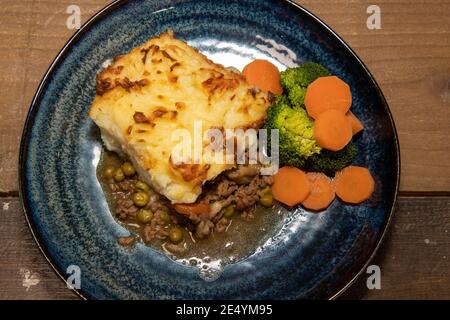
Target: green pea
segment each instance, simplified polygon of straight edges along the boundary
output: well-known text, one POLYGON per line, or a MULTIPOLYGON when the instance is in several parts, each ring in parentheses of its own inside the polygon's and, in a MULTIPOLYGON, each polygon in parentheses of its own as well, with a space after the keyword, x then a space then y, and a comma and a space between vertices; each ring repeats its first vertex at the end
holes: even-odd
POLYGON ((265 207, 271 207, 273 204, 274 203, 272 194, 268 192, 269 193, 265 193, 259 200, 260 204, 264 206, 265 207))
POLYGON ((141 192, 137 192, 132 195, 132 199, 135 205, 139 207, 144 207, 149 201, 149 197, 147 193, 141 192))
POLYGON ((135 188, 140 191, 147 192, 149 191, 149 187, 146 183, 139 180, 135 183, 135 188))
POLYGON ((171 242, 175 244, 180 243, 183 239, 183 232, 181 228, 177 227, 171 227, 169 230, 169 238, 171 242))
POLYGON ((114 179, 116 182, 120 182, 124 180, 125 178, 124 172, 123 172, 121 168, 119 168, 115 170, 114 175, 114 179))
POLYGON ((162 221, 166 222, 164 223, 169 223, 171 222, 170 215, 165 211, 161 211, 159 214, 160 217, 162 221))
POLYGON ((116 169, 114 166, 109 165, 105 167, 103 171, 103 176, 108 179, 112 178, 114 176, 116 169))
POLYGON ((226 218, 229 218, 233 216, 235 212, 234 208, 235 207, 231 205, 229 206, 224 209, 224 214, 222 215, 226 218))
POLYGON ((130 162, 124 162, 121 167, 125 175, 126 176, 130 176, 134 175, 136 171, 135 170, 133 166, 130 162))
POLYGON ((151 210, 144 209, 140 209, 137 215, 137 218, 139 222, 143 223, 147 223, 151 221, 153 217, 153 214, 151 210))
POLYGON ((266 187, 262 189, 262 194, 272 193, 271 192, 271 188, 270 186, 266 186, 266 187))

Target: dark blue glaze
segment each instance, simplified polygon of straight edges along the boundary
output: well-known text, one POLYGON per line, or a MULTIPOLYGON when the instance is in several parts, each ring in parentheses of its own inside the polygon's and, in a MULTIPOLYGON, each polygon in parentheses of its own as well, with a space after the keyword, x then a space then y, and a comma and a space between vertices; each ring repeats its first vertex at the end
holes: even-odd
POLYGON ((118 2, 111 5, 98 14, 72 38, 50 68, 36 95, 29 113, 22 138, 20 162, 21 195, 29 224, 42 250, 56 271, 64 278, 67 266, 74 264, 80 266, 82 273, 80 294, 85 297, 103 299, 164 299, 171 298, 194 299, 261 299, 330 298, 342 291, 364 267, 381 240, 391 216, 399 181, 399 152, 395 128, 387 105, 377 85, 364 66, 349 48, 325 25, 305 10, 288 2, 271 0, 207 1, 166 0, 118 2), (270 59, 281 68, 312 60, 322 64, 350 84, 354 100, 352 110, 365 125, 365 131, 358 140, 359 154, 356 163, 370 168, 377 180, 377 191, 371 200, 359 206, 347 206, 336 200, 326 213, 318 214, 298 210, 290 213, 294 220, 287 224, 270 246, 239 263, 228 265, 217 281, 207 282, 198 277, 197 269, 176 263, 166 256, 140 244, 130 251, 118 246, 116 237, 129 233, 112 218, 95 173, 96 165, 101 147, 98 130, 86 114, 95 95, 94 78, 104 61, 127 51, 170 27, 176 36, 188 41, 218 62, 240 68, 256 56, 270 59))

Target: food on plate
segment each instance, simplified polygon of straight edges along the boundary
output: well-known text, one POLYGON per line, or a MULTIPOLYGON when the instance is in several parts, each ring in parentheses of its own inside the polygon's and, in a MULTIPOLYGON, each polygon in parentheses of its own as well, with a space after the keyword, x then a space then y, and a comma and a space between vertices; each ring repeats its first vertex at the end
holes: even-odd
POLYGON ((211 211, 211 206, 207 203, 195 203, 193 204, 175 204, 174 207, 175 211, 176 211, 181 214, 189 216, 193 215, 202 215, 207 214, 211 211))
POLYGON ((261 198, 260 196, 259 203, 264 207, 269 208, 273 206, 274 204, 274 198, 272 193, 271 188, 267 187, 262 190, 261 198))
MULTIPOLYGON (((202 192, 202 184, 214 179, 224 171, 236 167, 232 164, 207 163, 201 159, 198 163, 187 163, 178 161, 172 157, 172 150, 178 142, 170 138, 177 129, 187 130, 194 136, 194 121, 201 121, 203 131, 212 128, 224 129, 247 128, 259 128, 264 122, 271 98, 269 93, 258 90, 248 83, 241 74, 213 62, 183 41, 174 38, 172 32, 166 32, 125 54, 114 59, 113 63, 97 75, 96 84, 96 96, 88 113, 101 130, 102 138, 107 149, 128 157, 141 179, 173 203, 194 203, 202 192)), ((117 182, 123 181, 122 176, 127 174, 123 171, 116 171, 117 182)), ((202 147, 206 153, 207 141, 202 141, 202 147)))
MULTIPOLYGON (((267 221, 272 225, 277 218, 275 214, 279 203, 292 207, 299 205, 314 211, 325 210, 333 201, 336 193, 340 199, 348 203, 359 203, 369 198, 375 186, 368 169, 350 166, 356 157, 355 134, 365 129, 362 123, 349 109, 352 101, 349 87, 322 65, 310 62, 279 72, 278 68, 267 60, 257 59, 248 64, 241 73, 236 69, 215 63, 186 43, 177 39, 168 31, 123 55, 115 58, 112 63, 98 74, 96 80, 96 96, 88 114, 98 126, 107 151, 103 153, 98 175, 116 216, 133 233, 128 237, 120 237, 117 243, 128 246, 134 244, 137 240, 159 248, 170 255, 185 256, 189 252, 202 255, 213 247, 203 246, 201 239, 212 238, 223 246, 218 251, 231 250, 225 237, 214 236, 232 232, 242 240, 234 246, 238 257, 243 241, 256 244, 267 232, 266 226, 256 225, 243 231, 242 226, 252 220, 267 221), (173 152, 180 142, 171 138, 181 129, 192 137, 196 136, 196 124, 199 120, 201 133, 211 129, 223 133, 229 130, 278 129, 279 170, 271 175, 263 174, 266 164, 252 158, 251 151, 256 142, 249 138, 249 143, 241 152, 244 162, 237 161, 238 149, 221 151, 223 156, 236 156, 232 162, 208 161, 212 141, 216 146, 227 145, 238 138, 210 141, 201 135, 199 143, 201 158, 196 158, 195 152, 180 160, 173 152)), ((277 141, 267 134, 270 145, 277 141)))
POLYGON ((306 199, 310 193, 310 183, 307 176, 305 172, 295 167, 286 166, 279 169, 278 171, 274 176, 274 182, 272 188, 272 193, 274 198, 278 201, 291 207, 296 205, 300 203, 306 199))
MULTIPOLYGON (((323 78, 332 78, 324 82, 334 82, 346 84, 335 76, 330 77, 331 73, 328 69, 318 63, 307 62, 297 67, 289 68, 281 73, 281 81, 284 91, 282 95, 278 97, 268 110, 268 119, 265 125, 265 129, 278 129, 280 137, 279 149, 280 165, 295 166, 305 170, 322 172, 328 175, 332 175, 337 171, 351 164, 358 154, 355 144, 350 140, 345 143, 348 138, 348 126, 345 121, 343 127, 337 126, 334 130, 344 132, 339 136, 343 141, 338 146, 342 148, 337 150, 336 143, 332 140, 331 150, 327 150, 327 142, 331 142, 325 138, 325 144, 322 138, 322 134, 331 131, 332 127, 326 127, 323 132, 319 128, 319 140, 324 144, 325 148, 321 147, 314 134, 316 125, 315 120, 308 112, 304 100, 306 93, 314 82, 316 82, 316 93, 320 94, 317 88, 327 90, 327 86, 320 85, 323 78)), ((351 93, 348 89, 350 96, 347 100, 351 101, 351 93)), ((324 91, 324 95, 333 96, 324 91)), ((355 130, 359 129, 355 125, 355 130)), ((351 124, 353 122, 348 118, 351 124)))
POLYGON ((304 166, 307 158, 320 152, 321 148, 318 144, 314 137, 314 121, 310 118, 302 107, 291 106, 287 97, 283 95, 277 98, 275 103, 269 109, 267 113, 267 121, 265 125, 266 129, 279 129, 279 156, 281 164, 299 167, 304 166))
POLYGON ((360 203, 370 198, 374 190, 375 186, 374 180, 370 172, 367 168, 356 166, 349 166, 336 173, 335 179, 335 183, 336 193, 339 198, 345 202, 356 204, 360 203))
POLYGON ((137 216, 137 220, 142 223, 147 223, 151 221, 153 217, 153 213, 151 210, 147 209, 140 209, 138 212, 137 216))
MULTIPOLYGON (((118 218, 128 224, 130 229, 139 234, 139 238, 150 244, 156 243, 172 254, 180 254, 196 244, 194 240, 208 237, 212 233, 226 232, 233 219, 251 220, 258 205, 265 208, 273 207, 274 202, 271 192, 273 177, 260 175, 261 163, 178 163, 173 160, 171 152, 175 143, 169 138, 176 129, 186 129, 193 135, 194 121, 202 121, 202 133, 208 129, 257 129, 265 123, 266 111, 273 99, 272 92, 264 92, 247 81, 241 73, 213 62, 184 42, 174 38, 172 32, 167 32, 124 55, 114 59, 112 64, 98 74, 96 95, 89 114, 100 129, 105 148, 115 153, 104 153, 99 176, 111 195, 114 211, 118 218)), ((280 72, 265 68, 271 72, 265 79, 269 79, 280 72)), ((207 153, 206 142, 202 141, 202 151, 207 153)))
POLYGON ((317 142, 322 148, 333 151, 338 151, 344 148, 352 139, 352 126, 346 114, 339 110, 335 109, 330 109, 321 113, 316 119, 314 123, 314 137, 317 142))
POLYGON ((350 87, 342 80, 335 76, 326 76, 318 78, 308 85, 304 101, 307 112, 309 116, 315 119, 323 112, 330 109, 334 109, 341 110, 344 114, 350 109, 352 102, 352 97, 350 87))
POLYGON ((354 135, 364 130, 364 127, 361 121, 350 111, 348 111, 347 114, 346 114, 351 124, 352 130, 352 134, 354 135))
POLYGON ((318 78, 327 76, 331 75, 330 71, 322 65, 315 63, 311 62, 307 62, 297 67, 289 68, 281 73, 281 83, 286 92, 291 105, 299 107, 304 107, 304 100, 306 92, 308 85, 318 78))
POLYGON ((183 239, 183 231, 181 228, 177 227, 171 227, 168 232, 168 234, 169 238, 172 243, 176 244, 180 243, 183 239))
POLYGON ((357 149, 354 144, 351 142, 342 149, 336 152, 324 149, 323 148, 319 154, 315 154, 310 157, 306 159, 305 170, 318 172, 322 172, 328 175, 333 176, 335 172, 344 168, 351 164, 355 158, 357 154, 357 149))
MULTIPOLYGON (((230 226, 232 221, 236 224, 242 224, 252 220, 257 213, 257 205, 261 208, 271 208, 274 204, 271 188, 273 177, 260 175, 257 165, 249 166, 239 165, 235 168, 225 172, 203 186, 203 192, 196 203, 184 203, 174 204, 166 197, 153 189, 150 185, 141 180, 137 172, 131 176, 124 176, 122 181, 117 182, 109 172, 117 170, 122 171, 125 161, 116 154, 111 152, 105 152, 103 156, 98 177, 111 198, 113 210, 117 218, 128 226, 132 232, 138 234, 140 239, 147 244, 158 247, 171 254, 181 256, 195 251, 198 246, 198 240, 209 237, 212 233, 219 234, 226 232, 230 226)), ((253 236, 263 237, 263 233, 257 228, 252 231, 253 236)), ((120 244, 132 243, 121 240, 120 244)), ((273 215, 269 212, 265 215, 273 215)))
MULTIPOLYGON (((114 181, 119 182, 123 181, 125 179, 125 175, 122 169, 121 168, 117 168, 116 170, 115 168, 114 177, 113 175, 114 181)), ((105 174, 106 176, 106 173, 105 174)))
POLYGON ((136 242, 136 238, 133 236, 128 236, 124 237, 119 237, 117 238, 117 242, 122 246, 126 247, 131 246, 136 242))
POLYGON ((317 211, 325 209, 331 204, 335 197, 334 183, 329 177, 322 173, 314 172, 309 172, 306 174, 310 184, 310 193, 307 197, 302 203, 302 206, 308 209, 317 211))
POLYGON ((266 60, 260 59, 256 59, 250 63, 245 66, 242 73, 246 78, 249 83, 255 86, 264 91, 272 93, 279 96, 282 92, 282 88, 280 82, 280 73, 277 67, 270 62, 266 60))

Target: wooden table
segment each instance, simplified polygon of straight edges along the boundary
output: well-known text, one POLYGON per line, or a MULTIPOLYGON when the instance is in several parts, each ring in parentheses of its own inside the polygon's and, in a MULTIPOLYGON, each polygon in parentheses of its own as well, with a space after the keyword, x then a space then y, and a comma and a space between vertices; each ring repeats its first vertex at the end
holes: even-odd
MULTIPOLYGON (((372 263, 381 266, 381 290, 367 290, 366 277, 362 277, 344 294, 342 298, 383 299, 450 299, 450 26, 450 1, 430 0, 426 1, 390 0, 367 1, 357 0, 309 0, 299 2, 325 21, 345 39, 369 67, 383 90, 394 116, 400 139, 402 163, 401 190, 394 220, 384 242, 372 263), (369 30, 366 25, 368 6, 374 3, 381 8, 381 29, 369 30)), ((0 91, 0 284, 0 299, 78 299, 74 293, 66 289, 65 284, 56 276, 39 251, 27 227, 18 197, 17 176, 18 149, 22 127, 32 97, 45 71, 57 53, 74 31, 66 28, 67 6, 74 4, 81 8, 81 20, 85 21, 108 2, 103 0, 2 0, 0 7, 0 91)))

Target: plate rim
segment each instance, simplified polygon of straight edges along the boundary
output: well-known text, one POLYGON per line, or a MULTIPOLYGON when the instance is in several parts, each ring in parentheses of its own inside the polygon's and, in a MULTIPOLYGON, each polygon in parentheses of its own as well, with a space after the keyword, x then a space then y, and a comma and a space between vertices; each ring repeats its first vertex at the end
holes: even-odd
MULTIPOLYGON (((28 109, 21 135, 18 162, 18 186, 19 196, 26 222, 34 240, 44 258, 58 276, 69 288, 69 284, 64 276, 62 271, 53 261, 52 255, 44 245, 39 231, 32 220, 31 213, 33 211, 28 202, 28 194, 26 188, 26 178, 25 169, 27 158, 27 149, 30 138, 30 132, 34 123, 35 118, 39 110, 38 103, 51 76, 56 67, 63 61, 65 56, 75 43, 100 19, 107 15, 115 9, 131 1, 128 0, 114 0, 113 2, 103 7, 86 21, 69 39, 63 46, 53 60, 42 78, 38 86, 28 109)), ((344 293, 362 274, 377 253, 386 236, 393 218, 398 198, 401 171, 400 148, 397 131, 391 111, 384 95, 381 89, 372 74, 364 63, 350 46, 329 26, 313 13, 301 5, 291 0, 276 0, 279 2, 292 6, 296 12, 300 11, 308 16, 321 26, 343 46, 362 68, 369 78, 380 98, 393 130, 394 146, 396 153, 396 183, 394 189, 394 194, 388 216, 384 221, 377 238, 376 243, 365 263, 358 272, 354 273, 348 281, 342 286, 337 287, 333 294, 327 297, 327 301, 336 299, 344 293)), ((97 299, 81 289, 71 289, 81 298, 85 300, 92 299, 97 299)))

